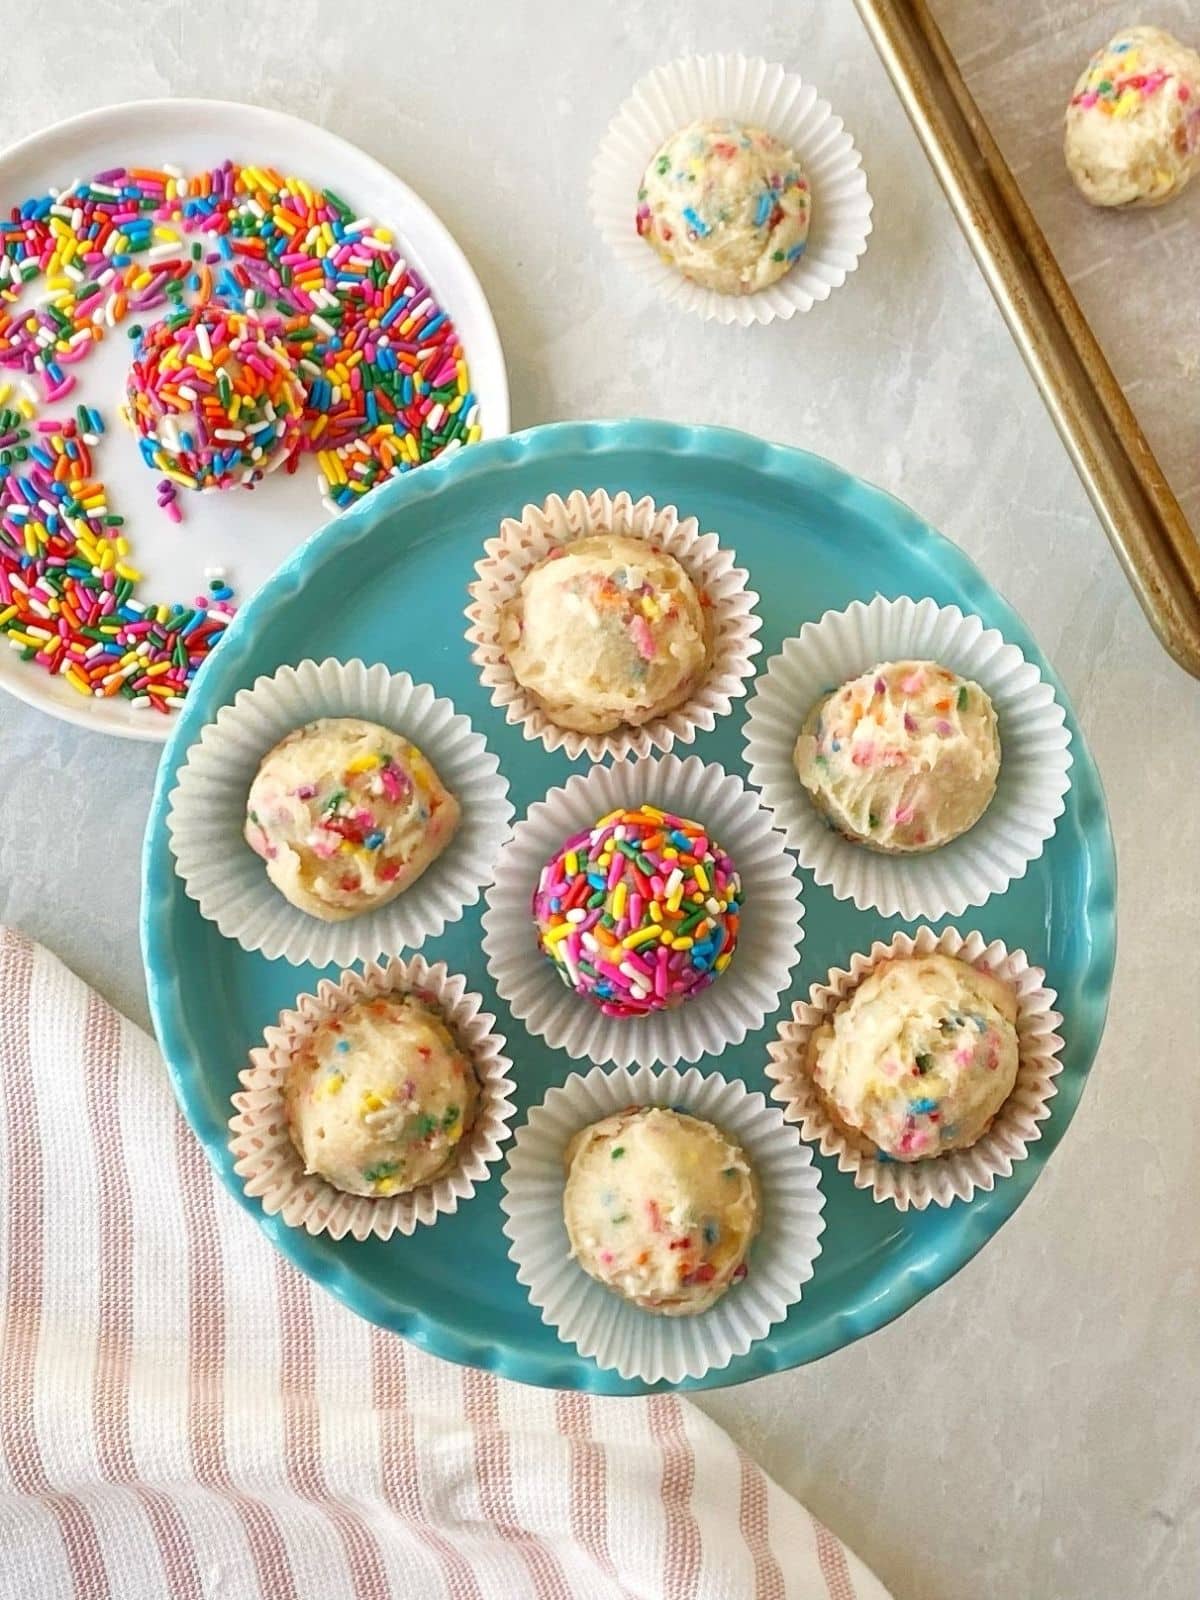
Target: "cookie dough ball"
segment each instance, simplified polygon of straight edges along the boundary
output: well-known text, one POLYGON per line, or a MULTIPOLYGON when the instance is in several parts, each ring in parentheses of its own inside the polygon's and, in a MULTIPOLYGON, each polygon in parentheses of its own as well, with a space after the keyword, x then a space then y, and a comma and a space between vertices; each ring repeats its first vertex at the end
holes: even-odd
POLYGON ((723 294, 737 295, 761 290, 781 278, 805 251, 811 212, 809 185, 794 154, 766 130, 725 119, 690 124, 668 139, 646 169, 637 198, 636 229, 666 263, 695 283, 723 294))
POLYGON ((455 1164, 461 1142, 474 1123, 479 1094, 475 1071, 439 1016, 411 996, 399 995, 357 1002, 336 1017, 319 1025, 296 1051, 290 1063, 283 1093, 290 1134, 308 1173, 317 1174, 344 1193, 379 1197, 403 1193, 432 1181, 455 1164))
POLYGON ((207 491, 254 483, 295 454, 300 447, 306 393, 283 339, 281 317, 261 319, 211 302, 189 311, 176 312, 148 329, 141 337, 128 378, 123 416, 137 435, 145 464, 188 489, 207 491))
POLYGON ((421 752, 404 737, 377 724, 355 718, 322 718, 291 732, 265 756, 249 791, 245 839, 264 861, 271 881, 294 906, 325 921, 345 920, 385 904, 418 879, 451 840, 460 820, 460 807, 421 752))
POLYGON ((608 1289, 648 1311, 667 1316, 694 1315, 711 1307, 746 1270, 745 1258, 760 1223, 757 1184, 744 1151, 712 1124, 673 1110, 647 1107, 627 1109, 581 1130, 567 1147, 564 1216, 572 1254, 584 1271, 608 1289))
POLYGON ((501 614, 500 639, 518 683, 533 694, 557 726, 587 733, 607 733, 622 725, 639 725, 680 705, 703 677, 709 661, 708 625, 704 606, 691 578, 675 557, 639 538, 599 533, 570 542, 531 569, 501 614))
POLYGON ((794 764, 801 782, 830 821, 845 837, 886 854, 933 850, 972 828, 986 809, 995 793, 1000 764, 1000 747, 995 710, 985 690, 932 661, 910 661, 881 664, 830 693, 811 709, 795 746, 794 764))
POLYGON ((703 991, 727 970, 737 948, 742 906, 741 882, 734 863, 698 822, 648 806, 612 813, 568 840, 543 868, 532 901, 539 946, 568 986, 613 1018, 638 1016, 675 1007, 703 991))
POLYGON ((1068 170, 1084 197, 1095 206, 1159 205, 1181 192, 1200 165, 1200 56, 1161 29, 1141 26, 1123 30, 1094 55, 1078 81, 1066 113, 1064 151, 1068 170))
POLYGON ((972 1145, 984 1135, 1014 1087, 1018 1070, 1017 1003, 1013 991, 1000 980, 959 960, 938 953, 883 961, 810 1038, 807 1049, 807 1068, 827 1109, 844 1131, 890 1159, 911 1163, 972 1145))

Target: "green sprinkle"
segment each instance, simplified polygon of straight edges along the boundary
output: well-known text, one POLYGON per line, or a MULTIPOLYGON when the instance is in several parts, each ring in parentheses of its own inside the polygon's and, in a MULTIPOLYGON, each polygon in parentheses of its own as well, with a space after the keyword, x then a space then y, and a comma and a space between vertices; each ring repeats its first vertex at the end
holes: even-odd
POLYGON ((460 1115, 460 1109, 455 1105, 447 1108, 442 1119, 442 1127, 447 1130, 454 1125, 459 1119, 460 1115))
POLYGON ((878 818, 874 813, 870 813, 868 818, 869 828, 873 830, 878 826, 878 818))
POLYGON ((926 1053, 916 1054, 915 1063, 919 1074, 923 1075, 930 1071, 933 1064, 931 1056, 926 1053))
POLYGON ((439 1127, 439 1118, 426 1112, 417 1120, 417 1129, 419 1137, 427 1138, 439 1127))
POLYGON ((626 1152, 624 1147, 618 1146, 611 1151, 611 1159, 616 1160, 624 1156, 626 1152))
POLYGON ((363 1169, 363 1175, 366 1180, 373 1183, 395 1175, 401 1164, 397 1161, 384 1161, 367 1168, 363 1169))
POLYGON ((614 1225, 623 1223, 628 1221, 629 1213, 623 1213, 619 1215, 612 1217, 611 1221, 614 1225))
POLYGON ((957 699, 957 708, 960 712, 965 709, 968 703, 969 697, 968 687, 964 685, 959 688, 957 699))

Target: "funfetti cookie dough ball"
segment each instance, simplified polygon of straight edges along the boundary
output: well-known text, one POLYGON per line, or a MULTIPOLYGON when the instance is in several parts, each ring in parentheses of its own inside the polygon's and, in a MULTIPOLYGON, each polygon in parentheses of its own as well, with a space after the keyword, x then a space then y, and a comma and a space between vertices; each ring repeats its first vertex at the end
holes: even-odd
POLYGON ((1180 193, 1200 165, 1200 56, 1160 28, 1141 26, 1123 30, 1092 58, 1075 87, 1065 118, 1064 154, 1071 175, 1084 197, 1096 206, 1157 205, 1180 193))
POLYGON ((973 1144, 983 1136, 1014 1087, 1018 1071, 1017 1002, 1012 990, 997 978, 956 959, 938 953, 883 961, 808 1040, 807 1067, 827 1110, 845 1131, 891 1159, 907 1162, 932 1158, 973 1144))
POLYGON ((344 1193, 383 1197, 405 1192, 436 1178, 455 1164, 461 1142, 474 1122, 479 1093, 475 1071, 439 1016, 410 995, 358 1001, 341 1014, 319 1025, 298 1047, 290 1063, 283 1093, 290 1133, 308 1172, 318 1174, 344 1193))
POLYGON ((254 483, 295 454, 300 446, 306 392, 281 337, 282 321, 278 316, 264 319, 211 302, 192 310, 176 312, 148 329, 140 338, 128 378, 123 416, 137 435, 144 462, 174 483, 193 490, 214 490, 254 483))
POLYGON ((625 1110, 581 1130, 567 1148, 564 1217, 573 1255, 585 1272, 615 1293, 646 1310, 665 1316, 693 1315, 710 1308, 745 1271, 745 1259, 760 1222, 756 1182, 745 1153, 712 1124, 670 1109, 646 1107, 625 1110))
POLYGON ((606 733, 622 725, 637 726, 674 708, 687 698, 703 676, 709 661, 708 625, 704 605, 688 573, 672 555, 638 538, 600 533, 569 542, 532 568, 501 613, 500 638, 517 681, 535 696, 556 725, 586 733, 606 733))
POLYGON ((697 822, 648 806, 613 812, 565 842, 543 869, 531 905, 539 946, 568 986, 613 1018, 627 1018, 672 1008, 702 992, 727 970, 737 948, 742 910, 741 882, 734 863, 697 822))
POLYGON ((887 854, 934 850, 974 826, 995 794, 1000 764, 1000 747, 995 710, 985 690, 933 661, 883 663, 828 694, 810 710, 794 749, 794 766, 817 806, 844 836, 887 854))
POLYGON ((286 898, 303 911, 327 921, 344 920, 387 903, 414 882, 447 845, 457 829, 461 810, 428 760, 406 738, 386 728, 357 718, 321 718, 290 733, 265 756, 249 792, 244 838, 264 860, 269 878, 286 898))
POLYGON ((764 288, 784 276, 805 250, 811 213, 809 185, 794 154, 766 130, 723 119, 690 124, 669 138, 647 167, 637 196, 636 228, 661 258, 693 282, 723 294, 745 294, 764 288))

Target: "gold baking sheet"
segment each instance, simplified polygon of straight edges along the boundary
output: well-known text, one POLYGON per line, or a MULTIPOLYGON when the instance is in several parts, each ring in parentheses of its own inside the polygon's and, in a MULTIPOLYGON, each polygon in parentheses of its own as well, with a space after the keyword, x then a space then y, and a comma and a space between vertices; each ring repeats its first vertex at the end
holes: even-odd
MULTIPOLYGON (((1113 214, 1092 209, 1074 191, 1061 156, 1061 118, 1071 87, 1091 52, 1130 18, 1128 8, 1082 0, 883 0, 855 1, 1144 609, 1167 649, 1189 671, 1200 677, 1200 521, 1200 180, 1167 208, 1113 214)), ((1200 7, 1188 0, 1163 0, 1154 20, 1190 42, 1200 36, 1200 7)))

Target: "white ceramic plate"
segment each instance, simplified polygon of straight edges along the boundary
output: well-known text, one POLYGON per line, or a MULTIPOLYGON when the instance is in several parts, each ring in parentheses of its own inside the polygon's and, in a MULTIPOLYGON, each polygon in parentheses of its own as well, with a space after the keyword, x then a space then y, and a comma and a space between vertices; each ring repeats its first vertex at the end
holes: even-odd
MULTIPOLYGON (((0 203, 4 208, 116 165, 177 165, 190 172, 226 160, 265 164, 335 191, 357 212, 392 228, 404 253, 461 332, 485 438, 509 432, 508 384, 504 358, 490 308, 467 258, 435 214, 402 180, 348 142, 294 116, 233 102, 183 99, 140 102, 93 111, 34 135, 0 154, 0 203)), ((224 567, 238 604, 245 601, 287 554, 329 519, 319 495, 316 462, 304 460, 295 475, 272 474, 252 491, 182 496, 185 521, 177 527, 156 507, 156 475, 143 466, 134 437, 119 419, 131 343, 126 333, 131 317, 74 368, 78 386, 64 405, 71 412, 79 401, 100 409, 108 431, 93 454, 112 509, 127 517, 133 564, 143 573, 138 598, 184 602, 205 589, 205 568, 224 567)), ((113 698, 88 700, 32 663, 26 663, 0 638, 0 685, 23 700, 71 722, 127 737, 162 741, 172 725, 171 719, 113 698)), ((14 374, 0 367, 0 386, 14 374)))

